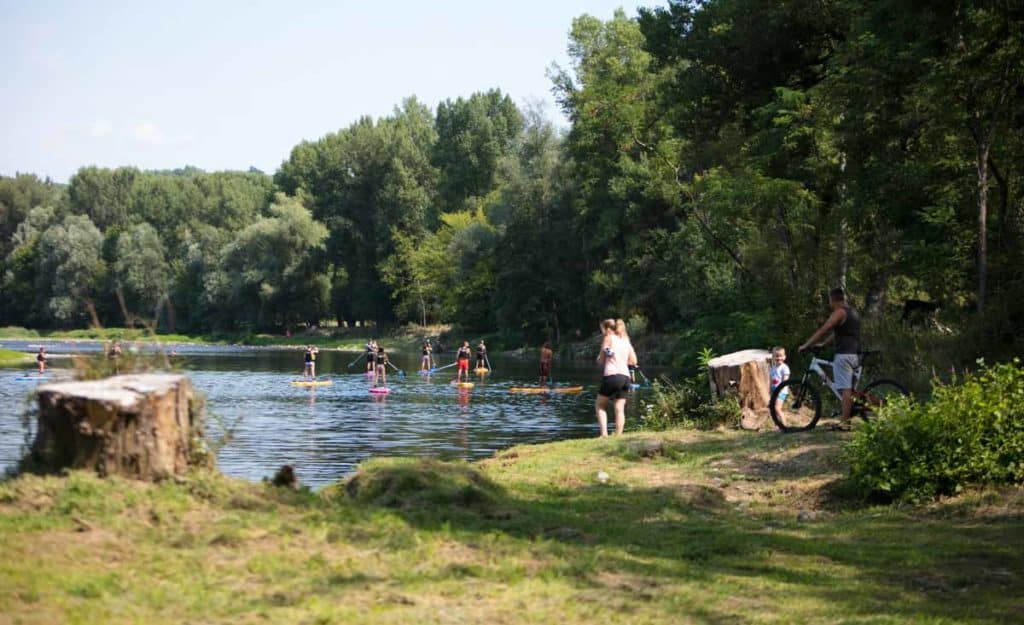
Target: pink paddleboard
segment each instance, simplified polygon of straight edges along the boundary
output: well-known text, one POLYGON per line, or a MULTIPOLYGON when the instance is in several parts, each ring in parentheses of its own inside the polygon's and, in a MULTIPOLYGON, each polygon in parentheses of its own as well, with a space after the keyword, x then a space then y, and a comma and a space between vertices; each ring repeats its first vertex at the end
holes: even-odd
POLYGON ((370 393, 379 394, 388 394, 391 392, 389 388, 385 387, 373 387, 369 389, 370 393))

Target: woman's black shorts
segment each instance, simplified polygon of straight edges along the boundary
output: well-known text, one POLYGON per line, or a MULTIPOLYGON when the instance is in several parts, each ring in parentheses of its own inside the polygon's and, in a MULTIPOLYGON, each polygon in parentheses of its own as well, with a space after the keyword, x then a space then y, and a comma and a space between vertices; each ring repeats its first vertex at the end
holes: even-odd
POLYGON ((607 397, 610 399, 623 399, 627 397, 629 393, 631 382, 630 377, 626 375, 614 375, 603 377, 601 386, 599 390, 599 395, 607 397))

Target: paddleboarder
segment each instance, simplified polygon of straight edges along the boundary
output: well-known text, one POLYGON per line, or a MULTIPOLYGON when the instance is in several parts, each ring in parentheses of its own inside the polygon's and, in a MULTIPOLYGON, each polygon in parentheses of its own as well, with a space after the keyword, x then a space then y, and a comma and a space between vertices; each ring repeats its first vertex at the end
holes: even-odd
POLYGON ((550 385, 552 380, 551 375, 551 369, 553 357, 553 351, 550 342, 546 341, 542 346, 540 353, 539 376, 539 385, 550 385))
POLYGON ((304 356, 304 378, 315 378, 315 364, 316 356, 318 352, 318 348, 312 345, 307 345, 307 346, 304 356))
POLYGON ((47 356, 46 352, 45 347, 40 347, 36 358, 37 362, 38 370, 38 375, 44 375, 47 363, 47 356))
POLYGON ((476 349, 476 369, 490 369, 487 366, 487 349, 484 340, 481 339, 476 349))
POLYGON ((377 349, 375 361, 376 363, 374 377, 373 387, 377 387, 381 385, 386 387, 386 370, 389 363, 389 360, 385 350, 381 345, 377 349), (383 384, 379 384, 382 380, 383 384))
POLYGON ((429 339, 426 339, 422 346, 421 371, 429 371, 432 367, 432 361, 431 356, 433 349, 429 339))
POLYGON ((469 364, 472 352, 468 341, 464 341, 462 347, 460 347, 457 353, 457 382, 461 383, 463 372, 465 372, 466 382, 469 382, 469 364))

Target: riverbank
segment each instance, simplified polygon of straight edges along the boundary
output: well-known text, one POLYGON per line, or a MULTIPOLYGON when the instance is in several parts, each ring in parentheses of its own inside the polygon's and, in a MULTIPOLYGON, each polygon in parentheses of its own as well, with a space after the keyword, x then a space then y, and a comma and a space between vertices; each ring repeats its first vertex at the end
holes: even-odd
POLYGON ((29 354, 12 350, 4 349, 0 349, 0 368, 5 367, 14 367, 24 365, 33 362, 33 357, 29 354))
POLYGON ((179 482, 147 485, 74 473, 67 477, 25 476, 0 485, 0 614, 17 623, 107 622, 428 623, 483 622, 532 623, 655 622, 756 623, 991 623, 1020 621, 1024 577, 1024 489, 972 493, 922 507, 865 507, 843 497, 841 435, 823 431, 797 435, 677 431, 516 447, 476 464, 380 459, 365 463, 353 481, 315 493, 274 488, 201 472, 179 482))
MULTIPOLYGON (((222 333, 205 335, 159 334, 136 328, 97 328, 73 330, 34 330, 10 326, 0 329, 0 341, 6 340, 79 341, 92 341, 107 342, 116 340, 124 342, 157 343, 168 345, 226 345, 283 348, 303 348, 308 345, 314 345, 321 349, 354 352, 362 352, 369 335, 360 329, 349 332, 342 330, 319 330, 288 336, 265 334, 233 333, 222 333)), ((387 347, 397 351, 419 350, 423 338, 402 330, 378 337, 387 347)))

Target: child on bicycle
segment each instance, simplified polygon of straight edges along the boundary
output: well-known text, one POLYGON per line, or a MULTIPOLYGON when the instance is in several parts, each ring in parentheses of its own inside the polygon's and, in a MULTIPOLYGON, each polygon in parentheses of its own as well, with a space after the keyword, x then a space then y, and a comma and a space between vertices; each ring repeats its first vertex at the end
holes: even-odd
MULTIPOLYGON (((770 392, 772 392, 780 385, 790 377, 790 370, 786 362, 786 352, 784 347, 780 346, 774 346, 771 351, 772 360, 770 370, 770 392)), ((788 388, 780 392, 776 400, 775 408, 777 413, 782 413, 782 404, 788 395, 788 388)))

